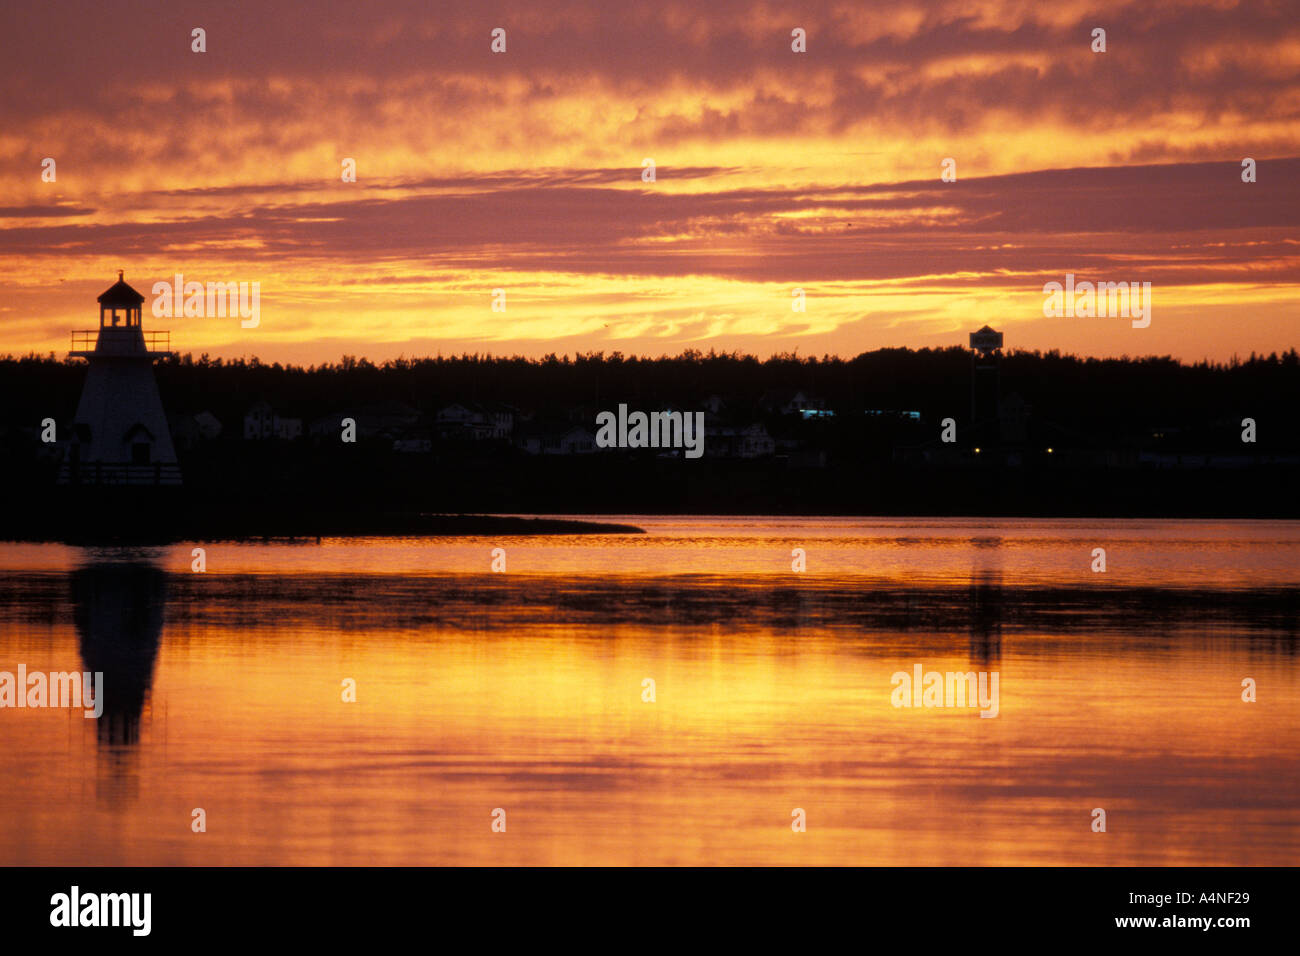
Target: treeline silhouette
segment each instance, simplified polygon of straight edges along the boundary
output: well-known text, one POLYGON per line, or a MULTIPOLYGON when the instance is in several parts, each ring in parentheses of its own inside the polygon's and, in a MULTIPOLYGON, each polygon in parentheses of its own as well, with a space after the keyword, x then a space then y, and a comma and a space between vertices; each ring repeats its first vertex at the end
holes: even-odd
POLYGON ((38 440, 42 419, 71 423, 86 374, 82 363, 38 356, 0 358, 0 470, 12 490, 0 515, 0 532, 71 539, 108 513, 124 514, 154 536, 192 539, 225 535, 359 533, 402 527, 412 513, 599 514, 696 513, 1224 517, 1300 518, 1300 354, 1295 350, 1221 363, 1183 363, 1168 357, 1101 359, 1013 349, 1000 358, 999 393, 1013 408, 1009 422, 972 422, 972 353, 953 349, 881 349, 849 358, 700 352, 651 358, 599 352, 539 358, 468 355, 393 360, 377 364, 355 356, 311 368, 186 354, 156 364, 162 400, 174 423, 207 411, 223 425, 219 438, 178 443, 185 487, 173 495, 149 488, 127 509, 120 491, 54 488, 59 450, 38 440), (723 407, 709 418, 703 459, 689 460, 647 449, 581 454, 531 454, 519 438, 528 430, 568 422, 594 432, 596 409, 700 408, 715 396, 723 407), (436 413, 453 403, 516 408, 514 441, 457 440, 442 433, 436 413), (338 415, 399 402, 419 415, 408 433, 373 432, 350 445, 339 440, 338 415), (264 400, 280 415, 302 419, 305 434, 295 441, 244 440, 244 414, 264 400), (737 455, 734 435, 752 423, 770 442, 758 456, 737 455), (796 389, 835 414, 804 419, 781 405, 796 389), (957 444, 940 444, 940 422, 957 421, 957 444), (1257 441, 1242 442, 1243 418, 1256 422, 1257 441), (394 439, 427 435, 414 454, 394 439))
MULTIPOLYGON (((967 417, 970 403, 970 352, 953 346, 946 349, 880 349, 851 358, 778 355, 765 359, 734 353, 687 351, 677 356, 652 358, 600 352, 538 358, 468 355, 391 360, 379 364, 345 355, 340 362, 306 367, 244 359, 177 356, 157 363, 157 376, 168 413, 209 411, 235 432, 250 404, 263 399, 280 411, 309 419, 344 406, 397 400, 429 414, 453 402, 502 402, 527 411, 559 411, 573 406, 664 403, 689 408, 716 394, 741 416, 755 413, 764 394, 797 388, 816 395, 841 414, 873 409, 917 410, 928 418, 967 417)), ((1019 394, 1039 415, 1080 431, 1114 434, 1153 425, 1192 425, 1218 419, 1268 416, 1270 439, 1279 439, 1284 428, 1293 439, 1300 402, 1300 355, 1294 350, 1228 362, 1184 364, 1170 357, 1098 358, 1012 349, 1001 358, 1001 395, 1019 394)), ((86 367, 79 362, 36 356, 0 358, 1 420, 13 428, 50 416, 62 422, 74 413, 86 367)))

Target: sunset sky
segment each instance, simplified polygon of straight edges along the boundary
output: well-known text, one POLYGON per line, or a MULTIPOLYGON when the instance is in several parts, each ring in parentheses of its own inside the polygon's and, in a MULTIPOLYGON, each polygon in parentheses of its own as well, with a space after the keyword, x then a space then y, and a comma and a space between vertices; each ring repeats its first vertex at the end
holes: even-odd
POLYGON ((1300 343, 1300 22, 1294 2, 949 2, 433 3, 14 4, 7 10, 0 103, 0 353, 66 352, 71 331, 95 324, 95 299, 121 270, 146 299, 145 328, 169 328, 174 350, 299 363, 476 351, 533 355, 598 350, 657 355, 687 348, 850 355, 882 346, 960 345, 984 322, 1006 331, 1008 346, 1108 355, 1171 354, 1187 360, 1282 350, 1300 343), (1143 330, 1120 318, 1044 318, 1042 285, 1070 272, 1085 280, 1152 282, 1153 323, 1143 330), (151 318, 151 286, 180 272, 189 280, 260 282, 261 323, 253 330, 230 318, 151 318), (1242 158, 1258 161, 1257 183, 1242 183, 1242 158), (791 52, 793 28, 807 30, 807 53, 791 52), (190 52, 193 28, 206 30, 206 53, 190 52), (357 183, 341 182, 343 159, 356 159, 357 183), (940 181, 943 158, 956 160, 957 182, 940 181), (1106 29, 1106 53, 1091 52, 1093 28, 1106 29), (506 29, 506 53, 490 52, 495 27, 506 29), (807 313, 791 311, 793 288, 806 290, 807 313), (56 159, 57 181, 42 182, 43 158, 56 159), (490 310, 493 288, 506 290, 506 312, 490 310), (642 159, 655 160, 656 182, 642 182, 642 159))

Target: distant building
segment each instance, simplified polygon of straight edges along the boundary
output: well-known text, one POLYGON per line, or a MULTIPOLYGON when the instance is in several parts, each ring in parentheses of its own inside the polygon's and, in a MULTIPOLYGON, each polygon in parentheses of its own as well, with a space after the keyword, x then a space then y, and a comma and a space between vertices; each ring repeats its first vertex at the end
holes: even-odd
POLYGON ((901 420, 920 421, 922 416, 920 411, 912 410, 872 409, 866 409, 863 414, 868 417, 887 418, 897 418, 901 420))
POLYGON ((398 401, 385 401, 355 408, 342 410, 312 420, 308 427, 308 434, 315 440, 328 439, 337 440, 342 433, 344 419, 351 419, 355 424, 355 434, 358 439, 377 439, 397 440, 420 421, 420 414, 418 410, 398 401))
POLYGON ((439 437, 448 440, 479 440, 487 437, 489 429, 484 416, 469 403, 454 403, 437 410, 436 421, 439 437))
POLYGON ((509 441, 513 433, 516 410, 509 406, 498 403, 481 404, 470 402, 457 402, 438 410, 436 420, 439 436, 445 440, 476 441, 488 440, 509 441))
POLYGON ((170 428, 174 442, 178 448, 189 450, 204 442, 216 439, 222 431, 221 423, 210 413, 205 411, 194 415, 183 415, 170 421, 170 428))
POLYGON ((799 389, 781 389, 768 392, 760 399, 760 406, 767 412, 782 415, 799 415, 803 417, 816 417, 821 413, 827 412, 827 404, 825 399, 810 392, 799 389))
POLYGON ((244 440, 293 440, 303 435, 303 423, 301 418, 281 417, 266 401, 260 401, 251 406, 244 416, 244 440))
POLYGON ((203 411, 192 417, 197 426, 201 438, 205 440, 214 440, 222 433, 222 424, 211 412, 203 411))
POLYGON ((432 452, 434 443, 428 428, 412 428, 393 440, 393 450, 398 453, 411 454, 426 454, 432 452))
POLYGON ((724 428, 715 433, 707 434, 705 438, 705 454, 711 457, 717 457, 751 459, 771 456, 776 453, 777 443, 764 425, 757 423, 741 427, 724 428))
POLYGON ((554 453, 568 455, 593 453, 597 450, 595 435, 584 427, 578 426, 569 429, 560 435, 554 453))
POLYGON ((343 427, 342 423, 343 419, 351 416, 343 412, 336 412, 312 420, 308 426, 308 434, 314 440, 329 438, 338 439, 343 427))
POLYGON ((262 401, 256 403, 247 410, 244 416, 243 435, 245 440, 260 440, 273 437, 274 431, 275 414, 269 403, 262 401))
POLYGON ((492 403, 484 406, 492 428, 491 439, 509 441, 513 434, 514 425, 518 411, 511 406, 500 403, 492 403))
POLYGON ((521 429, 515 440, 516 445, 526 453, 532 455, 578 455, 593 454, 598 450, 594 434, 587 428, 566 423, 554 423, 552 424, 531 424, 521 429))

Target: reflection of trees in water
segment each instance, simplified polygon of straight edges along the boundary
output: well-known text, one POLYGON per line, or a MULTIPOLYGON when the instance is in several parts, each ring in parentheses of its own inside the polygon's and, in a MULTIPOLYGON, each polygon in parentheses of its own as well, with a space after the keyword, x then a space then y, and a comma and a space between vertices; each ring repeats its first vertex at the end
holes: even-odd
POLYGON ((98 563, 85 566, 71 573, 71 582, 75 621, 84 671, 103 673, 103 713, 97 722, 98 740, 105 745, 132 745, 138 741, 141 717, 149 693, 162 630, 166 588, 164 571, 148 563, 98 563))

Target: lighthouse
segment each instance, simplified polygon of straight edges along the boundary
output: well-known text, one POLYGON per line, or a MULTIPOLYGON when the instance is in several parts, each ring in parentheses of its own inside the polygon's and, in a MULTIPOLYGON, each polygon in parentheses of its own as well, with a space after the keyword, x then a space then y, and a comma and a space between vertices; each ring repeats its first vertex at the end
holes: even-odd
POLYGON ((153 370, 154 360, 169 355, 169 332, 143 332, 141 316, 144 297, 124 281, 121 270, 116 283, 99 296, 99 329, 73 332, 70 356, 87 359, 88 369, 59 480, 61 484, 92 485, 180 485, 181 476, 153 370))

